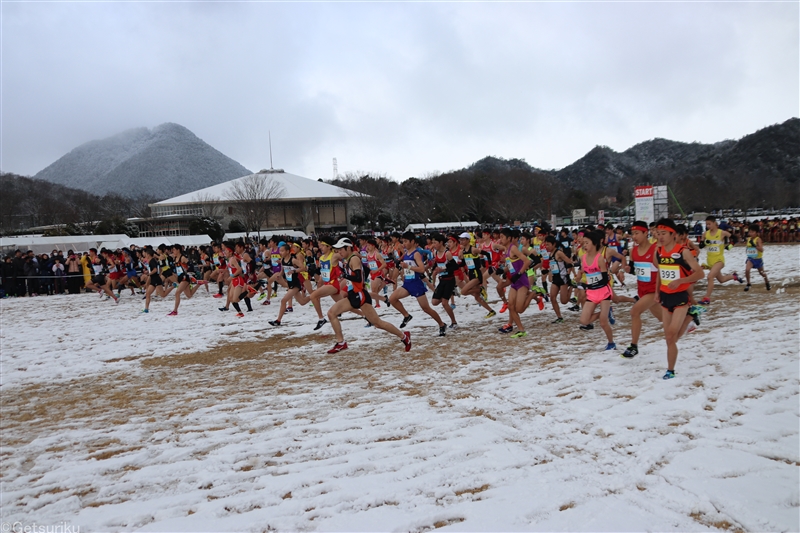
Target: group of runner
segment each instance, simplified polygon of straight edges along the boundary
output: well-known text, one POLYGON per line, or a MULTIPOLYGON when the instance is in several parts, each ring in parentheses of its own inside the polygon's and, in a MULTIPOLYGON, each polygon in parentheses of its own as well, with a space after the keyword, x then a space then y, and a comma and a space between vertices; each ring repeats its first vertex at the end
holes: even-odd
POLYGON ((213 297, 226 300, 219 310, 224 312, 233 307, 237 317, 244 317, 240 303, 253 312, 253 300, 269 305, 284 288, 276 318, 267 323, 278 328, 295 303, 312 305, 317 315, 316 331, 330 323, 337 341, 328 354, 348 349, 339 319, 349 311, 366 320, 366 327, 376 327, 398 337, 407 352, 411 347, 410 333, 403 330, 413 318, 402 302, 412 297, 436 325, 440 336, 458 328, 455 296, 471 298, 486 311, 486 320, 507 312, 509 320, 498 330, 517 340, 528 335, 522 316, 533 303, 542 311, 548 301, 555 313, 554 324, 563 323, 562 306, 580 314, 580 329, 589 331, 598 324, 607 337, 606 350, 615 350, 613 304, 631 303, 631 342, 621 355, 628 359, 636 356, 645 312, 662 322, 669 355, 664 379, 674 378, 678 339, 700 323, 700 316, 710 305, 715 282, 739 281, 749 291, 751 270, 758 270, 770 290, 763 264, 763 243, 754 224, 749 230, 745 279, 735 273, 723 275, 725 249, 733 245, 733 235, 719 228, 714 217, 708 217, 704 234, 697 244, 689 238, 687 228, 666 218, 655 223, 635 222, 628 230, 610 225, 558 231, 537 227, 531 233, 510 227, 449 234, 416 235, 410 232, 382 236, 348 235, 291 242, 276 236, 253 243, 225 241, 187 254, 181 245, 131 250, 90 252, 88 262, 95 273, 86 286, 117 302, 122 290, 139 288, 145 301, 143 313, 149 313, 152 297, 168 298, 174 292, 174 306, 169 315, 176 316, 182 299, 192 298, 201 287, 216 286, 213 297), (380 317, 376 311, 382 303, 402 316, 399 328, 380 317), (624 286, 626 273, 636 277, 637 295, 631 298, 620 294, 619 286, 624 286), (705 295, 697 301, 692 286, 705 276, 709 282, 705 295), (495 310, 489 302, 489 280, 493 280, 501 309, 495 310), (701 266, 697 259, 702 248, 707 252, 706 264, 701 266), (325 314, 323 302, 328 296, 333 301, 325 314), (447 324, 437 309, 443 308, 447 324))

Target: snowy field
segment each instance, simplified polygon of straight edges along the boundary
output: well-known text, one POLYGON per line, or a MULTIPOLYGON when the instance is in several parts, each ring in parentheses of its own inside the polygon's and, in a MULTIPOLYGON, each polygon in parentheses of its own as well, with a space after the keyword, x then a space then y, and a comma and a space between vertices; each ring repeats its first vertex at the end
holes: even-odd
MULTIPOLYGON (((456 312, 461 328, 439 339, 434 322, 409 302, 413 351, 405 353, 397 339, 354 318, 343 322, 350 349, 332 357, 324 352, 335 343, 330 326, 313 333, 314 309, 296 307, 279 329, 266 324, 277 315, 276 300, 238 320, 201 289, 193 300, 182 302, 179 317, 167 317, 173 302, 155 300, 150 315, 140 315, 142 299, 128 295, 117 305, 89 295, 2 300, 1 349, 1 522, 80 527, 82 531, 517 531, 707 531, 800 531, 800 362, 800 246, 767 246, 764 259, 774 288, 768 293, 757 273, 749 294, 735 281, 719 287, 699 329, 682 339, 675 380, 662 381, 667 355, 659 323, 647 315, 638 357, 628 361, 618 356, 630 340, 628 305, 615 306, 617 352, 606 352, 603 331, 579 332, 577 313, 564 311, 565 323, 554 326, 551 308, 529 310, 523 317, 530 336, 515 341, 497 332, 506 315, 487 320, 478 306, 460 297, 456 312)), ((729 251, 726 271, 743 270, 744 248, 729 251)), ((378 312, 397 325, 401 315, 384 307, 378 312)), ((621 292, 633 295, 634 279, 621 292)))

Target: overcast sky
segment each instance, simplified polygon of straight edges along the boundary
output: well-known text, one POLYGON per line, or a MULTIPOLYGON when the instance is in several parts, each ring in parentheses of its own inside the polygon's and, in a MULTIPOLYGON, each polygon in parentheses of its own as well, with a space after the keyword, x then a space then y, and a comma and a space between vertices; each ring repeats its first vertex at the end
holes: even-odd
POLYGON ((763 3, 21 3, 2 2, 2 170, 31 176, 80 144, 137 127, 173 122, 183 125, 212 146, 252 170, 269 167, 268 130, 272 132, 274 166, 311 178, 331 178, 333 157, 338 158, 339 171, 380 171, 397 180, 465 167, 486 155, 522 159, 539 168, 563 168, 599 144, 619 151, 656 136, 682 141, 714 142, 740 136, 799 115, 799 3, 763 3))

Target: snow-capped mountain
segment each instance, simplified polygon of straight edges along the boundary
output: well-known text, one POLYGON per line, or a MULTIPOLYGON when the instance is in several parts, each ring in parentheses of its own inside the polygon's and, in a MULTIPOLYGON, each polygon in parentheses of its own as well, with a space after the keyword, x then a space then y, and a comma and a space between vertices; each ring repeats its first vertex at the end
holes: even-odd
POLYGON ((105 139, 90 141, 74 149, 38 173, 33 177, 102 195, 108 193, 117 193, 127 197, 148 196, 164 198, 189 192, 250 174, 249 170, 210 146, 182 125, 166 123, 153 128, 135 128, 105 139))

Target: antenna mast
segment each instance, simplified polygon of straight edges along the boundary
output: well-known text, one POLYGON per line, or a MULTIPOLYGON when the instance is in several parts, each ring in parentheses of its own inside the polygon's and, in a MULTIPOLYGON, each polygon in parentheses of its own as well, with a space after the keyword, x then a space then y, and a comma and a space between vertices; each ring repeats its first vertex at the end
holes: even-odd
POLYGON ((333 160, 333 178, 334 180, 337 179, 338 175, 338 167, 337 158, 334 157, 333 160))
POLYGON ((270 164, 270 170, 273 170, 272 151, 271 144, 271 132, 272 131, 268 130, 269 140, 270 164))

